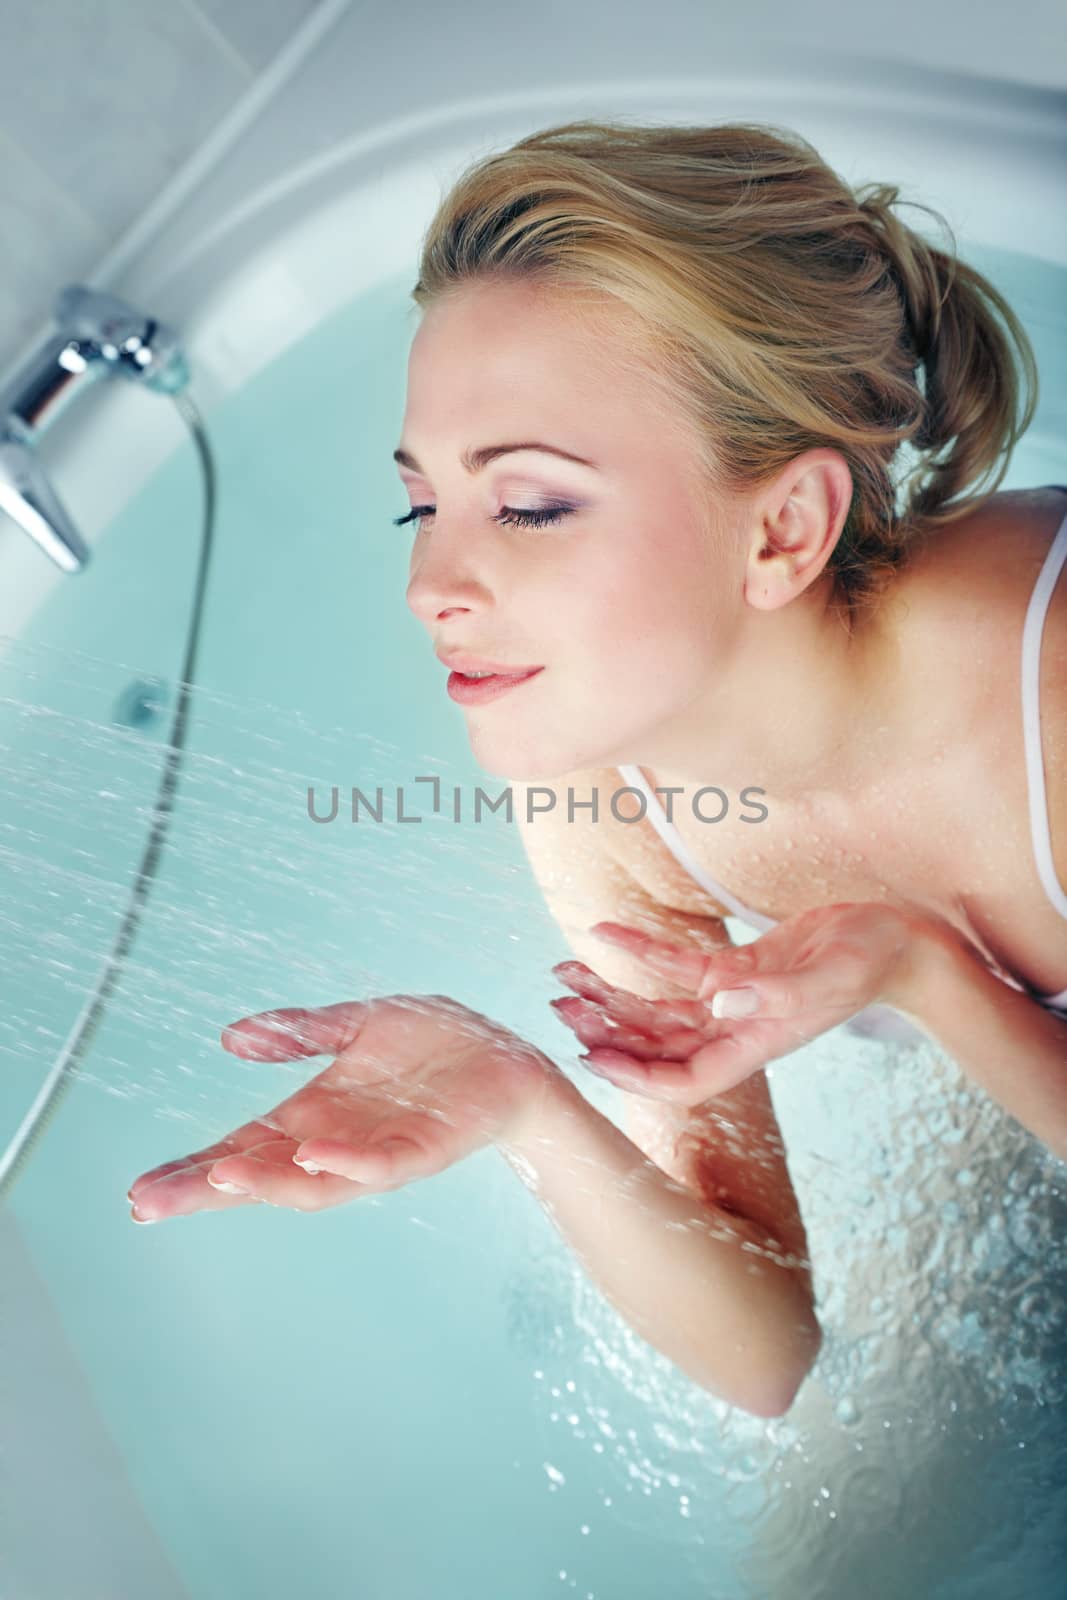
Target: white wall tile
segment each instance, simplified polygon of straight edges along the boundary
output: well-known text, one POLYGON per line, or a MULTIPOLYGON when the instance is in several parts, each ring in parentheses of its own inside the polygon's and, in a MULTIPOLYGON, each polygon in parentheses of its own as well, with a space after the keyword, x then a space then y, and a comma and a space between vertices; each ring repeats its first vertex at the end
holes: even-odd
POLYGON ((207 136, 254 78, 193 11, 170 0, 144 0, 135 7, 126 0, 46 0, 45 4, 19 6, 17 21, 0 21, 0 121, 23 148, 112 237, 116 237, 207 136))
POLYGON ((0 215, 3 219, 4 250, 0 278, 0 357, 12 356, 50 315, 53 301, 61 288, 93 268, 107 244, 106 233, 81 206, 34 161, 4 129, 0 127, 0 215))
POLYGON ((267 67, 297 28, 315 9, 318 0, 185 0, 186 4, 202 13, 226 39, 246 64, 257 71, 267 67))

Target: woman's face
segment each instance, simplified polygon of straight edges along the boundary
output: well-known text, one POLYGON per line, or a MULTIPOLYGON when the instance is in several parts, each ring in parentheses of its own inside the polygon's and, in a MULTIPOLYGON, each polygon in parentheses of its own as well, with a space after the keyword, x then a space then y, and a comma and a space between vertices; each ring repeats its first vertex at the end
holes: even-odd
MULTIPOLYGON (((398 466, 412 506, 434 509, 416 522, 406 600, 440 652, 462 652, 517 667, 541 666, 537 675, 488 703, 462 707, 473 754, 485 771, 506 779, 549 782, 571 772, 633 760, 650 762, 677 742, 711 683, 721 685, 741 612, 740 575, 731 583, 724 541, 703 529, 706 491, 681 424, 664 420, 647 378, 615 367, 613 355, 634 366, 635 343, 625 308, 576 303, 527 283, 471 285, 426 310, 411 347, 401 448, 419 467, 398 466), (533 442, 551 445, 593 464, 587 466, 529 449, 500 456, 473 474, 460 462, 462 453, 493 445, 533 442), (498 524, 501 513, 561 507, 567 514, 542 527, 498 524)), ((726 526, 730 507, 715 506, 715 530, 726 526)), ((441 667, 442 700, 448 672, 441 667)))

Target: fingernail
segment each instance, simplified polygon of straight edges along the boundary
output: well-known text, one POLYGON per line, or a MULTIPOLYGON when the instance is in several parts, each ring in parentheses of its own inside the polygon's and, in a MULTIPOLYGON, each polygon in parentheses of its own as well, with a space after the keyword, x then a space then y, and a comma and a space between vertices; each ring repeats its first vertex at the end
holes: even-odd
POLYGON ((295 1164, 301 1167, 310 1174, 317 1174, 321 1172, 321 1167, 307 1160, 302 1160, 294 1155, 293 1160, 295 1164))
POLYGON ((756 1014, 760 1006, 759 993, 752 987, 741 987, 733 990, 716 992, 712 999, 711 1010, 713 1017, 720 1019, 732 1019, 748 1017, 756 1014))
POLYGON ((209 1173, 207 1180, 209 1185, 217 1190, 234 1194, 246 1194, 249 1190, 230 1182, 214 1180, 209 1173))
POLYGON ((132 1213, 132 1219, 136 1224, 147 1225, 153 1223, 160 1219, 139 1216, 135 1210, 132 1213))

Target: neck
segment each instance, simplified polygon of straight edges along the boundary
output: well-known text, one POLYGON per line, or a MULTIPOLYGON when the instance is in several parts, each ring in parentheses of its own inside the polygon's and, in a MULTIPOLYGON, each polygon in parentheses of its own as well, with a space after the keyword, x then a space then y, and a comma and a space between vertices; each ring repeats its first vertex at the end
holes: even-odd
POLYGON ((849 626, 829 606, 829 583, 773 613, 748 609, 727 672, 667 723, 658 724, 641 743, 634 764, 653 769, 657 784, 699 788, 712 783, 732 793, 756 785, 784 803, 815 794, 854 792, 885 772, 885 753, 903 748, 899 631, 889 625, 892 608, 888 603, 849 626))

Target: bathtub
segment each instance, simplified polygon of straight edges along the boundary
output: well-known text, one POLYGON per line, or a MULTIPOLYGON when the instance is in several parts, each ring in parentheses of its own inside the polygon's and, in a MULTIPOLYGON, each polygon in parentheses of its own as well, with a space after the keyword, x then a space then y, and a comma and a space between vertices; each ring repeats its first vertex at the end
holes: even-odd
MULTIPOLYGON (((393 1600, 542 1600, 545 1595, 727 1597, 773 1580, 775 1596, 865 1593, 983 1593, 981 1581, 1037 1596, 1058 1555, 1046 1401, 996 1345, 1019 1331, 962 1303, 939 1310, 925 1382, 885 1384, 834 1344, 836 1367, 795 1416, 760 1422, 700 1392, 626 1328, 584 1280, 535 1203, 490 1150, 431 1181, 312 1218, 264 1207, 135 1228, 124 1195, 131 1178, 266 1110, 308 1077, 308 1067, 252 1067, 220 1051, 218 1028, 252 1010, 404 990, 450 993, 505 1020, 563 1061, 572 1059, 545 1016, 561 947, 510 830, 459 828, 424 811, 421 828, 314 827, 303 804, 309 784, 483 783, 422 631, 402 606, 407 549, 388 522, 403 507, 389 456, 399 434, 413 275, 422 231, 448 179, 476 154, 546 123, 595 114, 677 121, 763 120, 797 128, 853 183, 881 177, 945 213, 965 254, 1004 287, 1036 343, 1045 393, 1005 486, 1064 481, 1067 410, 1063 103, 1060 95, 841 55, 757 47, 732 33, 709 71, 544 90, 530 68, 516 92, 468 92, 398 117, 378 103, 389 82, 344 102, 329 150, 276 168, 278 150, 300 150, 302 106, 339 91, 339 65, 324 47, 151 236, 120 249, 93 280, 181 328, 220 472, 217 535, 189 757, 163 861, 121 983, 83 1069, 0 1215, 7 1381, 5 1589, 41 1600, 351 1594, 393 1600), (995 1481, 1026 1453, 1024 1524, 1006 1543, 974 1541, 983 1417, 920 1439, 920 1402, 951 1421, 973 1398, 977 1362, 1006 1367, 984 1405, 1012 1413, 988 1453, 995 1481), (939 1535, 919 1502, 965 1483, 939 1535)), ((112 384, 60 420, 41 450, 94 555, 84 575, 62 576, 16 528, 0 526, 0 709, 4 731, 5 969, 11 978, 0 1140, 16 1125, 85 997, 127 898, 160 778, 201 530, 203 485, 183 422, 167 401, 112 384)), ((904 1312, 886 1322, 886 1256, 843 1241, 826 1169, 861 1171, 888 1216, 893 1173, 878 1187, 879 1129, 842 1145, 838 1092, 889 1096, 889 1127, 917 1161, 913 1106, 924 1105, 926 1137, 986 1151, 978 1195, 1047 1193, 1056 1175, 930 1052, 887 1064, 882 1045, 833 1036, 769 1073, 804 1206, 811 1195, 815 1260, 858 1252, 867 1358, 895 1350, 904 1312)), ((1048 1318, 1055 1211, 1015 1212, 995 1229, 975 1198, 973 1238, 988 1237, 973 1297, 1038 1295, 1048 1318)), ((616 1117, 615 1091, 582 1082, 589 1098, 616 1117)), ((958 1206, 963 1179, 948 1193, 926 1189, 931 1207, 958 1206)))

